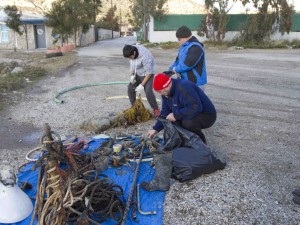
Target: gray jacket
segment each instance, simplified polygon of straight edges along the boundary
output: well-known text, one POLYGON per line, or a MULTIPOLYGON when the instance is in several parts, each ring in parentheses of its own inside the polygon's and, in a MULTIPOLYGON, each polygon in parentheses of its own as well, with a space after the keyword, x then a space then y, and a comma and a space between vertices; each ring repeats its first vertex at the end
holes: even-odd
POLYGON ((135 59, 130 59, 130 73, 135 73, 140 76, 145 76, 149 74, 154 74, 155 66, 155 62, 154 58, 151 53, 148 49, 141 45, 132 45, 135 46, 138 50, 139 54, 137 58, 135 59))

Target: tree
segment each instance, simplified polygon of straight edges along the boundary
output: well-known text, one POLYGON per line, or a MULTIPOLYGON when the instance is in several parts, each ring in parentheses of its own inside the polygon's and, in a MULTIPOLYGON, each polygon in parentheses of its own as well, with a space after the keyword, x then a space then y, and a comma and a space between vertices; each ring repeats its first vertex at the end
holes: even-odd
POLYGON ((24 34, 23 33, 20 29, 20 27, 22 24, 20 19, 22 15, 22 12, 19 12, 16 6, 14 5, 11 6, 9 5, 5 7, 4 10, 8 17, 5 21, 8 27, 16 32, 20 35, 24 34))
POLYGON ((102 1, 100 0, 85 0, 90 6, 91 7, 90 11, 91 9, 91 14, 90 14, 92 17, 93 24, 95 25, 97 20, 97 15, 100 13, 102 5, 102 1))
POLYGON ((144 37, 144 41, 148 41, 148 26, 151 14, 154 18, 161 19, 165 12, 163 8, 164 4, 168 1, 166 0, 154 0, 150 1, 146 0, 132 0, 132 4, 131 9, 133 17, 134 18, 130 20, 131 24, 133 24, 135 28, 139 28, 143 27, 144 37))
POLYGON ((258 13, 254 15, 250 15, 248 22, 242 35, 242 39, 246 41, 254 41, 257 43, 261 42, 267 38, 269 38, 273 33, 278 31, 282 34, 286 32, 289 33, 291 29, 292 23, 292 16, 294 12, 292 3, 290 6, 286 0, 265 0, 261 1, 257 0, 242 0, 242 2, 245 6, 248 3, 253 3, 256 8, 258 9, 258 13))
POLYGON ((45 13, 45 15, 47 19, 45 23, 47 26, 52 27, 52 35, 60 35, 61 41, 62 39, 62 44, 64 44, 69 35, 72 33, 72 26, 68 25, 70 24, 70 18, 67 14, 68 10, 64 2, 62 1, 57 1, 52 3, 52 7, 49 11, 45 13))
POLYGON ((95 14, 93 13, 99 12, 95 8, 95 2, 102 2, 99 0, 84 0, 86 1, 78 0, 59 0, 52 3, 52 7, 45 15, 47 19, 46 24, 47 25, 53 28, 52 33, 54 35, 60 34, 62 40, 62 44, 66 42, 71 34, 74 34, 76 44, 76 38, 77 34, 81 29, 81 32, 86 33, 89 29, 90 25, 94 24, 95 14))
MULTIPOLYGON (((7 26, 14 31, 14 33, 19 33, 17 34, 22 35, 23 33, 20 28, 22 24, 20 19, 22 15, 22 12, 19 12, 16 6, 14 5, 11 6, 9 5, 4 8, 4 12, 5 12, 8 18, 7 17, 6 22, 5 20, 7 26)), ((14 51, 16 51, 16 34, 14 36, 15 40, 15 44, 14 51)))
POLYGON ((115 4, 113 7, 109 9, 105 16, 97 23, 97 27, 99 27, 107 29, 115 30, 119 30, 119 18, 120 17, 116 16, 116 12, 117 8, 115 4))
POLYGON ((225 36, 226 30, 227 32, 228 15, 227 15, 230 10, 233 6, 234 3, 231 4, 233 5, 229 5, 229 0, 205 0, 205 7, 208 12, 207 16, 206 16, 205 20, 202 21, 202 25, 198 33, 201 37, 205 34, 207 38, 208 38, 212 41, 221 41, 225 36), (215 36, 215 28, 217 32, 215 36))

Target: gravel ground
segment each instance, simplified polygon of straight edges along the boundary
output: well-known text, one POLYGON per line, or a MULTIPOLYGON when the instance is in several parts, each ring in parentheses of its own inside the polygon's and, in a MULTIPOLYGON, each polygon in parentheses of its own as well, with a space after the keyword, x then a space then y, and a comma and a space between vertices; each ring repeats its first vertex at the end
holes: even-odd
MULTIPOLYGON (((205 50, 207 58, 208 82, 206 92, 215 104, 218 112, 218 119, 214 126, 204 131, 209 145, 220 157, 225 159, 228 165, 224 170, 184 183, 175 182, 166 196, 164 210, 164 225, 211 224, 300 224, 300 207, 292 202, 291 190, 300 186, 300 143, 299 139, 300 133, 300 74, 300 50, 218 50, 210 48, 205 50)), ((129 80, 128 70, 129 66, 128 60, 122 57, 121 49, 124 44, 134 43, 134 37, 128 37, 103 41, 78 49, 78 62, 67 70, 44 79, 31 87, 16 93, 9 108, 1 113, 0 132, 3 137, 0 141, 0 161, 8 161, 17 167, 23 163, 25 154, 37 145, 37 139, 42 133, 43 124, 48 122, 52 129, 65 136, 93 135, 92 131, 88 133, 78 130, 76 125, 86 119, 103 116, 122 111, 130 106, 128 99, 104 100, 105 97, 126 95, 126 85, 117 85, 90 87, 68 92, 59 98, 65 101, 62 105, 52 101, 55 94, 65 89, 79 85, 104 82, 129 80)), ((165 71, 176 56, 176 50, 151 49, 157 62, 156 72, 165 71)), ((151 121, 126 128, 108 129, 107 134, 118 131, 132 133, 146 133, 155 121, 151 121)))

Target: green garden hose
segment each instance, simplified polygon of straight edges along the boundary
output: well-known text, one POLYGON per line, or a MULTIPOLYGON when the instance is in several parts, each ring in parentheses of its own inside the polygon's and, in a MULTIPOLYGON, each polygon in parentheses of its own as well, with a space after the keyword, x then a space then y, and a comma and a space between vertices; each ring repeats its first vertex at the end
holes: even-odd
POLYGON ((91 84, 81 85, 66 89, 60 92, 54 97, 54 101, 58 103, 64 103, 64 101, 59 99, 58 98, 58 97, 67 92, 82 88, 97 86, 108 85, 124 84, 128 84, 129 83, 128 81, 124 82, 126 81, 122 81, 120 82, 109 82, 99 83, 91 84))

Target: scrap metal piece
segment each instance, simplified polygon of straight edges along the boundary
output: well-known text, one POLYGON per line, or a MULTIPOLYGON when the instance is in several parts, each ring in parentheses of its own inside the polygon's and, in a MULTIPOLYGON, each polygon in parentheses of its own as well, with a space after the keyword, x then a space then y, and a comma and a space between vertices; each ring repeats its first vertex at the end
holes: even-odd
POLYGON ((141 210, 140 200, 139 183, 137 186, 137 200, 138 208, 138 212, 143 215, 155 215, 156 213, 156 211, 150 211, 146 212, 141 210))

